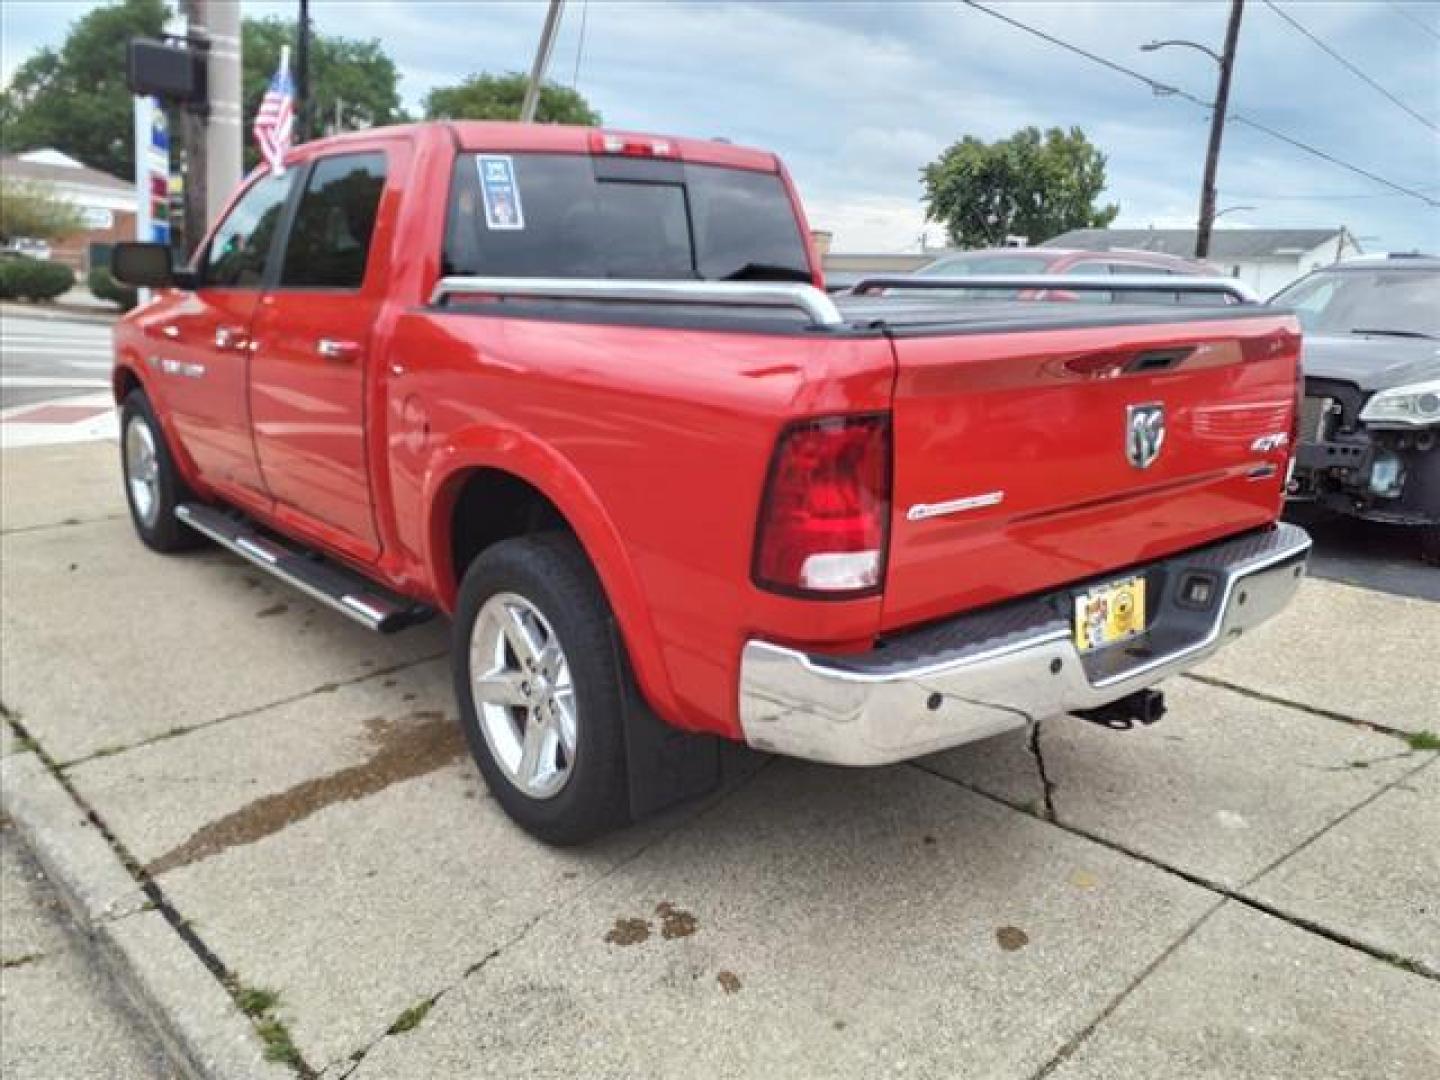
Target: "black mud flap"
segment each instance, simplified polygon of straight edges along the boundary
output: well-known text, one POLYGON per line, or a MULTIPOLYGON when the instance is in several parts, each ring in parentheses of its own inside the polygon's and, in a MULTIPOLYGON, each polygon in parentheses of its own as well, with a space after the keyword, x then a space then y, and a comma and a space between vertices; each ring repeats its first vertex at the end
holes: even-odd
MULTIPOLYGON (((724 737, 680 731, 658 717, 640 692, 622 646, 617 648, 617 661, 623 674, 626 758, 631 820, 637 821, 682 802, 711 793, 724 784, 736 783, 756 773, 770 757, 724 737)), ((613 640, 620 641, 618 627, 613 640)))

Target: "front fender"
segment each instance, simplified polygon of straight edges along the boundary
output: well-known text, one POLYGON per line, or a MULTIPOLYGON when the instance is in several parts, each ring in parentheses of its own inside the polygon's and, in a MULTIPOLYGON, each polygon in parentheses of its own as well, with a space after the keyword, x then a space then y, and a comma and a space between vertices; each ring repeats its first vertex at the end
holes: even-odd
POLYGON ((435 452, 428 463, 421 488, 427 519, 422 556, 437 599, 447 612, 453 612, 458 588, 452 564, 451 527, 454 506, 467 474, 480 467, 508 473, 531 485, 553 503, 575 534, 599 578, 624 641, 634 673, 648 703, 663 716, 675 719, 681 712, 672 689, 647 601, 620 533, 591 487, 573 464, 550 445, 517 428, 477 427, 457 433, 435 452))

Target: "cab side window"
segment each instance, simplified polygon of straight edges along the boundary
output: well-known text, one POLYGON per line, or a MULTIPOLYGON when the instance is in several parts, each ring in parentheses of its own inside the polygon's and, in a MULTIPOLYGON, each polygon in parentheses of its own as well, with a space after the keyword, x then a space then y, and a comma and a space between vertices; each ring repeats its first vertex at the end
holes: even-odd
POLYGON ((218 228, 206 253, 203 271, 203 282, 206 287, 231 288, 258 288, 263 278, 266 263, 293 180, 293 174, 287 172, 284 176, 266 175, 252 185, 234 206, 218 228))
POLYGON ((386 173, 383 152, 331 156, 318 160, 310 172, 288 240, 279 284, 290 287, 357 289, 362 284, 386 173))

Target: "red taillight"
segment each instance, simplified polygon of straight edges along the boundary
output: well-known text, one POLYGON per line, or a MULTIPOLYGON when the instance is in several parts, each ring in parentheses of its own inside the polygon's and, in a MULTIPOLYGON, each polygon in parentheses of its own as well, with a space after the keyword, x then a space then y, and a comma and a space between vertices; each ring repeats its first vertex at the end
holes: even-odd
POLYGON ((589 138, 591 153, 654 158, 679 158, 678 150, 670 140, 598 131, 591 131, 589 138))
POLYGON ((888 415, 863 415, 810 420, 792 426, 783 433, 774 452, 759 519, 753 570, 755 584, 772 591, 808 595, 851 596, 878 591, 884 575, 890 499, 890 432, 888 415))

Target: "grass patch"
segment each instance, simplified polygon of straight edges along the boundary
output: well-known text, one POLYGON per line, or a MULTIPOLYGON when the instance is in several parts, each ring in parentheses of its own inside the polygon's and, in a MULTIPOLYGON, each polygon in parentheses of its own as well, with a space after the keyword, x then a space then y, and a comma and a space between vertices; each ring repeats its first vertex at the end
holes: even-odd
POLYGON ((283 1063, 301 1072, 304 1068, 304 1063, 299 1051, 295 1045, 286 1025, 280 1019, 269 1016, 256 1023, 257 1031, 265 1045, 264 1056, 267 1061, 283 1063))
POLYGON ((35 962, 42 958, 43 954, 38 952, 34 952, 14 957, 7 957, 0 961, 0 969, 8 970, 24 966, 35 962))
POLYGON ((241 1010, 252 1019, 257 1033, 264 1044, 264 1058, 268 1061, 288 1065, 303 1077, 314 1075, 304 1061, 285 1022, 275 1014, 281 1003, 278 992, 261 987, 246 986, 237 981, 231 983, 232 993, 241 1010))
POLYGON ((262 988, 241 986, 236 993, 237 1002, 246 1015, 253 1017, 262 1017, 273 1010, 279 1003, 279 995, 273 991, 262 988))
POLYGON ((427 999, 403 1011, 392 1024, 388 1030, 388 1034, 399 1034, 411 1031, 421 1023, 432 1007, 434 1003, 433 999, 427 999))
POLYGON ((1411 749, 1417 751, 1440 751, 1440 735, 1430 731, 1425 730, 1407 735, 1406 740, 1411 749))

